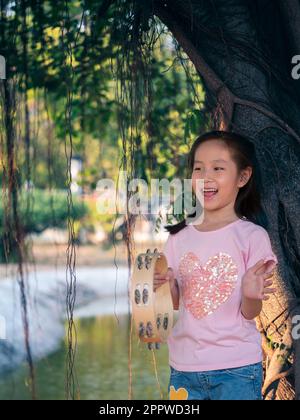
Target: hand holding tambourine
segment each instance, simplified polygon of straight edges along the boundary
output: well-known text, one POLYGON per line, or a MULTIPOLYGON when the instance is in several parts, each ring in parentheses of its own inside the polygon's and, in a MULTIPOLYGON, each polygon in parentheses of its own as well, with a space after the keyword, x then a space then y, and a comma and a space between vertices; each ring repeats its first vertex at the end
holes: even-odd
POLYGON ((170 285, 173 279, 166 281, 166 276, 168 273, 168 263, 164 254, 158 252, 156 248, 152 254, 148 248, 146 253, 138 255, 135 262, 131 283, 131 297, 133 316, 136 329, 139 336, 140 340, 148 344, 148 348, 152 350, 154 342, 158 350, 160 342, 165 342, 171 332, 173 325, 173 304, 170 285))

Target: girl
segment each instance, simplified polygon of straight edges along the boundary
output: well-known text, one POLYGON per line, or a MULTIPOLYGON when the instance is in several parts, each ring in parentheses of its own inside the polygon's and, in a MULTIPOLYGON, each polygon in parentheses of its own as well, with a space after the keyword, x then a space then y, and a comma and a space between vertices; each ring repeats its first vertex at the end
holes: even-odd
POLYGON ((261 339, 254 318, 258 316, 262 308, 262 301, 269 299, 269 295, 275 292, 270 279, 278 262, 273 252, 267 231, 256 222, 262 211, 256 181, 257 180, 254 147, 246 138, 234 133, 217 131, 207 133, 196 139, 189 154, 189 169, 191 173, 193 194, 196 194, 196 179, 203 179, 204 186, 204 221, 200 224, 188 224, 185 220, 176 225, 166 227, 169 235, 163 251, 168 259, 169 270, 165 276, 156 274, 154 280, 155 289, 168 280, 171 287, 174 309, 179 309, 178 319, 168 340, 170 372, 170 380, 168 388, 170 399, 227 400, 261 400, 262 381, 263 377, 261 339))

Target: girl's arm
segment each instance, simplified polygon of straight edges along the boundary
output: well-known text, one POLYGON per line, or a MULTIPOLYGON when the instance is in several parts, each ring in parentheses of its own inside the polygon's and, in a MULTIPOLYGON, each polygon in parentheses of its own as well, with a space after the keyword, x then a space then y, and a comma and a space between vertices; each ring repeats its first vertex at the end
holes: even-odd
POLYGON ((262 309, 262 301, 260 300, 252 299, 248 299, 243 296, 242 300, 242 304, 241 311, 243 316, 248 320, 252 320, 256 318, 260 313, 262 309))
POLYGON ((262 300, 269 300, 269 294, 275 293, 276 289, 270 287, 274 283, 270 278, 274 273, 273 268, 277 265, 272 261, 263 262, 265 260, 260 260, 244 274, 242 281, 242 299, 241 310, 242 314, 247 320, 251 320, 255 318, 260 314, 262 307, 262 300))

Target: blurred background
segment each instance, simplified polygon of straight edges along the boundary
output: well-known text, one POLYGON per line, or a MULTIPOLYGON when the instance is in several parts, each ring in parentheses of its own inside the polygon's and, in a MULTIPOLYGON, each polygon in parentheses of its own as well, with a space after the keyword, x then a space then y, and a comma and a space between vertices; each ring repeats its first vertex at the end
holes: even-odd
POLYGON ((155 30, 151 35, 151 58, 147 49, 135 50, 137 66, 147 65, 146 85, 140 85, 139 102, 149 122, 138 117, 133 125, 129 91, 133 83, 141 84, 134 66, 126 65, 129 54, 124 46, 125 34, 131 24, 130 8, 125 20, 122 8, 126 2, 117 2, 108 11, 106 2, 101 0, 71 1, 66 5, 64 1, 22 1, 1 1, 1 25, 0 52, 6 60, 6 79, 1 81, 1 146, 0 257, 0 399, 61 399, 70 398, 93 399, 152 399, 167 398, 167 386, 169 378, 168 355, 166 344, 158 351, 151 352, 139 341, 131 327, 128 293, 131 267, 136 255, 148 249, 161 249, 167 237, 163 226, 173 221, 173 214, 167 214, 162 205, 151 215, 101 214, 97 209, 103 193, 98 182, 108 177, 117 184, 120 170, 127 170, 129 177, 143 178, 150 185, 150 179, 184 177, 186 153, 196 134, 210 124, 202 110, 204 98, 202 86, 194 68, 164 25, 157 20, 155 30))

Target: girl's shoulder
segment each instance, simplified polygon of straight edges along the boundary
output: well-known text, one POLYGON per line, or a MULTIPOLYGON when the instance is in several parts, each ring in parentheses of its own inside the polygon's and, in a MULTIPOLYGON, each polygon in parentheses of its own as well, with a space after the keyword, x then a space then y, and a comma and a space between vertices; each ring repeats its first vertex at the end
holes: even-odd
POLYGON ((244 219, 240 219, 244 222, 240 224, 241 227, 247 231, 252 232, 263 232, 267 233, 267 232, 266 228, 261 225, 254 222, 246 218, 242 218, 244 219))
POLYGON ((244 227, 245 230, 242 236, 243 240, 240 242, 245 246, 247 259, 246 260, 246 269, 247 269, 255 265, 259 260, 263 259, 266 261, 271 260, 278 263, 277 256, 274 254, 272 246, 271 239, 268 232, 266 228, 258 224, 248 221, 246 221, 244 227))
POLYGON ((246 219, 242 221, 244 222, 239 224, 238 228, 242 230, 242 233, 245 238, 250 242, 255 242, 264 241, 269 239, 269 234, 266 228, 258 224, 247 219, 246 219))

